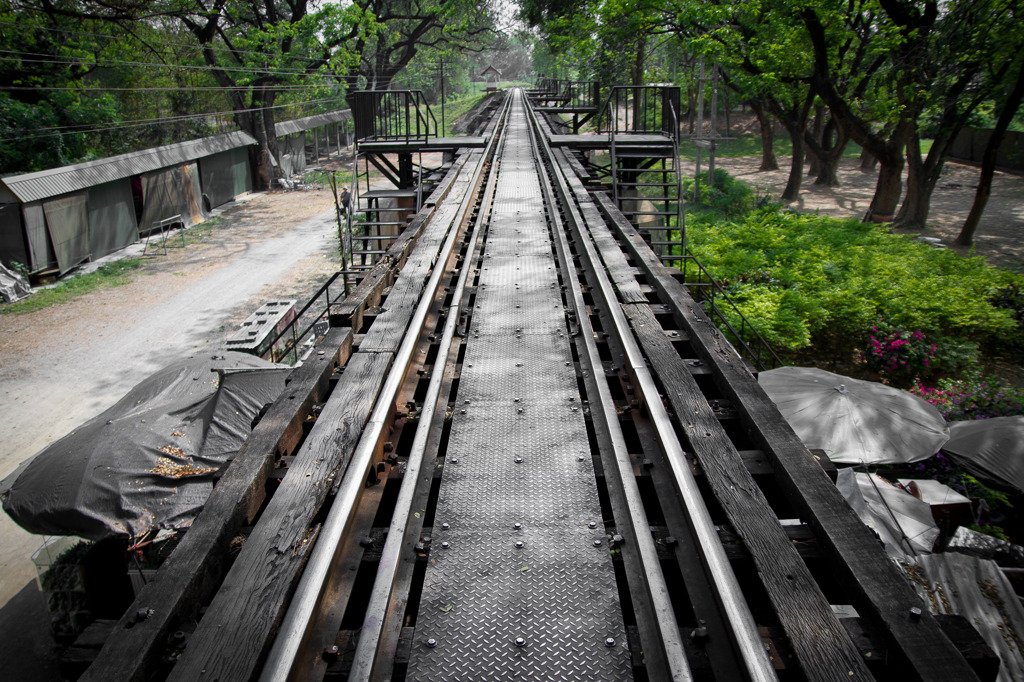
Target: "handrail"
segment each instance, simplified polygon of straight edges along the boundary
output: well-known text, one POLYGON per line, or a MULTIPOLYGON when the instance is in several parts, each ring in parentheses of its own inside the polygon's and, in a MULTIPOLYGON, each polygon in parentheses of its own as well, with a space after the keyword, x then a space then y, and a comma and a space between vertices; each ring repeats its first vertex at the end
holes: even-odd
POLYGON ((267 347, 272 350, 280 340, 291 332, 291 338, 280 352, 280 357, 273 360, 278 361, 285 361, 289 353, 294 353, 294 359, 291 364, 297 363, 299 359, 297 349, 299 345, 316 325, 327 317, 328 323, 332 303, 337 303, 344 299, 344 296, 336 297, 332 301, 330 293, 330 287, 339 277, 345 275, 344 271, 338 271, 331 276, 311 297, 290 322, 275 335, 267 347), (325 298, 325 308, 299 333, 295 332, 299 322, 303 316, 323 294, 325 298))
POLYGON ((729 340, 741 347, 736 351, 753 362, 759 371, 765 371, 785 364, 752 324, 746 318, 718 282, 689 249, 684 247, 683 263, 681 269, 683 276, 683 283, 701 302, 708 301, 704 307, 709 317, 716 318, 728 331, 734 337, 729 340), (724 300, 740 320, 740 329, 736 329, 716 302, 716 293, 719 300, 724 300), (698 280, 692 283, 687 275, 687 262, 692 260, 698 269, 698 280), (754 336, 752 343, 756 349, 744 338, 743 331, 754 336), (702 282, 702 275, 708 279, 702 282))
POLYGON ((421 90, 364 90, 351 93, 350 98, 356 130, 356 141, 402 140, 409 143, 414 140, 423 141, 429 138, 438 136, 438 128, 437 121, 421 90))

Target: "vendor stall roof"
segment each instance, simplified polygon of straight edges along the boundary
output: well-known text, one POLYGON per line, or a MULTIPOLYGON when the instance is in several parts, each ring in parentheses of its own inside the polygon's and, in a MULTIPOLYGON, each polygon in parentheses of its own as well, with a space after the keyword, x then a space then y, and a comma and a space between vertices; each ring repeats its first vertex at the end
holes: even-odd
POLYGON ((188 141, 52 169, 2 178, 0 182, 19 200, 24 203, 40 200, 84 189, 123 178, 185 163, 235 148, 256 144, 256 139, 241 130, 229 133, 188 141))

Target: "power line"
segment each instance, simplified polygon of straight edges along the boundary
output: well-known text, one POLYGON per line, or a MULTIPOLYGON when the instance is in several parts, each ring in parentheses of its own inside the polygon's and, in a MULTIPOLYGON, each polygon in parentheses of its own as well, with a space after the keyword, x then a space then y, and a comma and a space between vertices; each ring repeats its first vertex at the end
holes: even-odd
POLYGON ((252 108, 248 109, 185 115, 120 122, 106 126, 98 126, 94 124, 79 124, 35 129, 36 133, 40 131, 53 131, 40 134, 25 135, 18 137, 12 137, 0 138, 0 142, 13 142, 59 136, 66 134, 88 134, 132 127, 140 127, 220 116, 290 107, 333 101, 338 98, 330 97, 294 103, 252 108), (91 128, 77 129, 84 126, 95 126, 91 128))
MULTIPOLYGON (((32 26, 31 30, 47 32, 80 35, 90 37, 108 38, 114 40, 122 40, 125 36, 120 36, 54 27, 32 26)), ((174 48, 181 48, 201 50, 203 46, 198 43, 179 43, 160 41, 151 41, 126 32, 128 36, 133 37, 147 45, 155 45, 174 48)), ((237 50, 224 45, 216 46, 210 45, 214 48, 227 51, 233 54, 268 56, 264 52, 249 50, 237 50)), ((279 58, 294 60, 309 61, 311 58, 298 55, 278 55, 279 58)), ((27 27, 22 24, 0 20, 0 25, 12 26, 23 30, 27 27)))
POLYGON ((65 67, 85 67, 89 66, 104 67, 156 67, 162 69, 181 69, 193 71, 213 71, 240 72, 251 74, 255 72, 261 75, 284 76, 310 76, 316 73, 297 69, 268 69, 237 67, 215 67, 192 65, 185 63, 163 63, 151 61, 119 61, 115 59, 96 59, 94 64, 68 58, 55 58, 51 55, 38 52, 19 52, 15 50, 0 50, 0 54, 12 54, 16 56, 0 56, 1 61, 20 61, 28 63, 49 63, 49 65, 65 67), (26 57, 49 57, 44 59, 30 58, 26 57))
MULTIPOLYGON (((67 86, 0 86, 0 91, 72 91, 85 93, 94 92, 133 92, 166 91, 243 91, 251 89, 252 85, 236 86, 157 86, 135 87, 113 87, 89 86, 85 87, 67 86)), ((316 84, 300 85, 273 85, 274 90, 303 90, 330 85, 344 86, 340 84, 329 83, 321 85, 316 84)))

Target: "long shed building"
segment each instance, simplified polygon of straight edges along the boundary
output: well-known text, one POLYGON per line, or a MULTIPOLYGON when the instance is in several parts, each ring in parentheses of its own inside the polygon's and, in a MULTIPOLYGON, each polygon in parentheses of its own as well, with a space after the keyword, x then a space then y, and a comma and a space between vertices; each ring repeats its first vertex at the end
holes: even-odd
POLYGON ((0 261, 23 263, 33 275, 50 271, 60 275, 89 259, 99 258, 133 243, 160 221, 177 215, 186 226, 202 221, 210 210, 252 189, 252 176, 247 147, 257 142, 246 132, 237 131, 38 172, 0 178, 0 261))

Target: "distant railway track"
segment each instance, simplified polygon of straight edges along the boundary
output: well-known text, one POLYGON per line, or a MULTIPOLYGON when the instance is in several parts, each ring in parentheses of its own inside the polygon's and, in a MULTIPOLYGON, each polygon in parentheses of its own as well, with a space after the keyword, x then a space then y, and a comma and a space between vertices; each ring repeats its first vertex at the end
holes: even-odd
POLYGON ((607 194, 585 187, 570 149, 550 145, 550 126, 517 91, 487 125, 485 148, 464 151, 383 259, 331 316, 333 326, 255 430, 156 579, 144 588, 82 679, 262 680, 540 680, 544 679, 673 680, 975 679, 971 668, 834 488, 828 461, 807 452, 757 385, 754 376, 699 305, 607 194), (839 619, 832 605, 852 605, 860 617, 839 619), (246 538, 236 558, 227 552, 234 537, 246 538))

